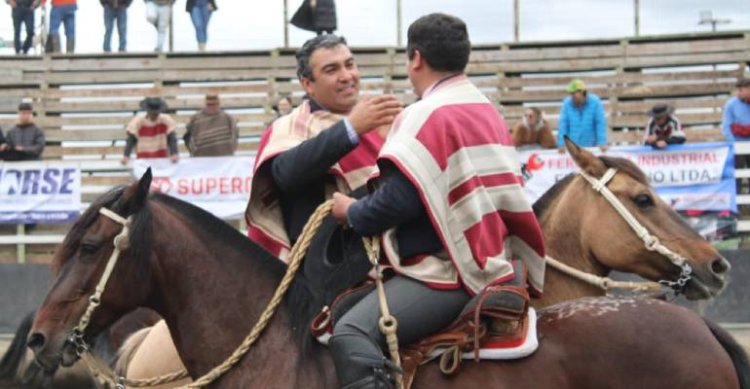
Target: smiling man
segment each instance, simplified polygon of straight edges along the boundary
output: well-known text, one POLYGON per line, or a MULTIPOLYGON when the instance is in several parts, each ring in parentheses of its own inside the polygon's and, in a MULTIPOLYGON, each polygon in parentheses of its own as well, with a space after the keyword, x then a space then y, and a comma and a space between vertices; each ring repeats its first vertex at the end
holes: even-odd
POLYGON ((390 124, 402 108, 401 104, 393 95, 359 98, 360 76, 355 60, 344 38, 333 35, 322 35, 307 41, 297 53, 297 72, 300 83, 306 94, 306 100, 289 114, 275 120, 263 136, 256 160, 250 199, 246 214, 250 238, 285 262, 290 249, 296 241, 304 225, 314 210, 336 190, 348 193, 364 184, 373 169, 384 138, 375 129, 390 124))

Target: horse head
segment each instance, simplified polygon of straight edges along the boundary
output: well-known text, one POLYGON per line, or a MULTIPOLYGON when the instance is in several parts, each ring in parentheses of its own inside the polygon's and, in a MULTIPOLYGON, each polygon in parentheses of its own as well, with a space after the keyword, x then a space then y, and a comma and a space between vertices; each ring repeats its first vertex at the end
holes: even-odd
POLYGON ((27 343, 35 354, 37 362, 46 370, 52 370, 59 364, 70 367, 81 355, 82 349, 91 339, 121 316, 143 304, 150 293, 151 284, 149 267, 151 230, 150 212, 142 212, 147 206, 147 198, 151 182, 150 168, 140 180, 127 187, 115 189, 100 198, 86 211, 72 227, 52 260, 58 277, 38 310, 27 343), (100 297, 95 298, 95 292, 108 264, 115 258, 110 276, 104 285, 100 285, 100 297), (129 234, 126 239, 115 244, 115 237, 125 229, 138 232, 129 234), (113 212, 113 216, 106 216, 99 211, 106 208, 113 212), (137 286, 123 280, 142 280, 137 286), (120 250, 119 255, 113 255, 116 244, 120 250))
POLYGON ((584 255, 589 256, 599 266, 624 272, 635 273, 650 280, 663 281, 686 295, 690 300, 715 297, 726 285, 726 278, 730 265, 711 244, 696 232, 667 204, 656 193, 650 185, 646 176, 635 164, 626 159, 606 156, 597 157, 566 138, 566 146, 572 158, 581 169, 581 173, 571 180, 568 195, 572 196, 570 204, 578 204, 579 210, 567 209, 569 215, 574 213, 581 218, 579 237, 584 255), (607 188, 628 212, 618 213, 612 202, 604 197, 607 188), (605 188, 598 193, 597 186, 605 188))

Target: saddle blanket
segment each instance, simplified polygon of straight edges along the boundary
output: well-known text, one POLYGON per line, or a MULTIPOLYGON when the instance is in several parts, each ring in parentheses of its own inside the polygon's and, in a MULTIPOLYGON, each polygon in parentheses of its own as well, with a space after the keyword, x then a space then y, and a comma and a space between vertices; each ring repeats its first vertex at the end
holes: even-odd
MULTIPOLYGON (((480 349, 479 354, 480 359, 491 360, 510 360, 523 358, 530 355, 536 351, 539 345, 537 333, 537 315, 535 309, 529 306, 528 313, 528 324, 526 334, 516 341, 500 343, 483 343, 480 349)), ((331 329, 330 329, 316 338, 322 344, 327 346, 331 335, 331 329)), ((433 359, 441 356, 448 349, 444 348, 436 348, 427 357, 427 359, 433 359)), ((463 359, 473 359, 475 355, 474 351, 469 351, 462 354, 463 359)))

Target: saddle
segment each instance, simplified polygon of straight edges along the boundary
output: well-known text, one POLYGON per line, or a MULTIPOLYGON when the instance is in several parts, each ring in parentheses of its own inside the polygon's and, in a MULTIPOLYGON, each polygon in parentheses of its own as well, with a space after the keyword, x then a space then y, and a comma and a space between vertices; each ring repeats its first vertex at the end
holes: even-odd
MULTIPOLYGON (((537 347, 535 332, 529 330, 535 328, 535 314, 529 314, 528 296, 525 264, 519 261, 513 261, 516 277, 506 284, 489 286, 469 301, 455 321, 445 329, 416 343, 400 348, 405 389, 409 387, 419 366, 438 358, 441 370, 446 375, 456 374, 464 357, 473 357, 476 362, 482 359, 504 359, 524 357, 532 353, 537 347), (498 353, 493 350, 516 349, 511 353, 498 353)), ((330 305, 325 307, 311 322, 311 332, 321 343, 326 344, 337 321, 350 309, 375 288, 374 282, 368 282, 358 287, 344 291, 330 305)))

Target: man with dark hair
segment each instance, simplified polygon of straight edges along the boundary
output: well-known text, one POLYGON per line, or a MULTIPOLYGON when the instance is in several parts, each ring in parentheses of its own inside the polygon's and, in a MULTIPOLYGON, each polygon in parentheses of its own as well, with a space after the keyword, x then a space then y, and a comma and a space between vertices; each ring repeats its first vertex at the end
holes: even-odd
MULTIPOLYGON (((363 236, 380 235, 385 258, 397 273, 384 285, 390 312, 396 318, 399 344, 410 344, 445 328, 455 320, 473 296, 483 294, 488 288, 514 279, 523 280, 524 275, 515 273, 510 258, 521 258, 529 269, 530 285, 519 283, 519 306, 528 307, 527 285, 534 292, 541 292, 544 270, 544 253, 541 230, 522 189, 518 159, 508 130, 494 106, 463 72, 468 62, 470 47, 466 25, 458 18, 440 13, 423 16, 408 28, 407 67, 409 79, 420 100, 406 108, 396 120, 378 159, 380 174, 376 191, 358 201, 341 194, 334 194, 333 216, 363 236)), ((373 388, 392 387, 389 364, 383 353, 387 342, 379 327, 380 312, 377 292, 372 292, 359 302, 336 323, 329 343, 341 386, 345 388, 373 388)))
POLYGON ((357 66, 344 38, 333 35, 321 35, 306 42, 297 52, 297 75, 307 98, 290 113, 275 120, 262 137, 255 164, 250 198, 246 214, 250 238, 281 260, 286 261, 290 248, 296 241, 304 225, 314 210, 336 190, 348 192, 361 187, 374 167, 375 160, 382 144, 384 135, 374 130, 391 123, 401 109, 401 103, 392 95, 360 98, 359 93, 360 81, 357 66))
POLYGON ((29 103, 20 103, 18 109, 18 123, 8 131, 7 136, 6 143, 0 146, 0 151, 4 152, 4 159, 8 161, 35 160, 40 160, 45 146, 45 137, 43 131, 33 123, 33 106, 29 103))

